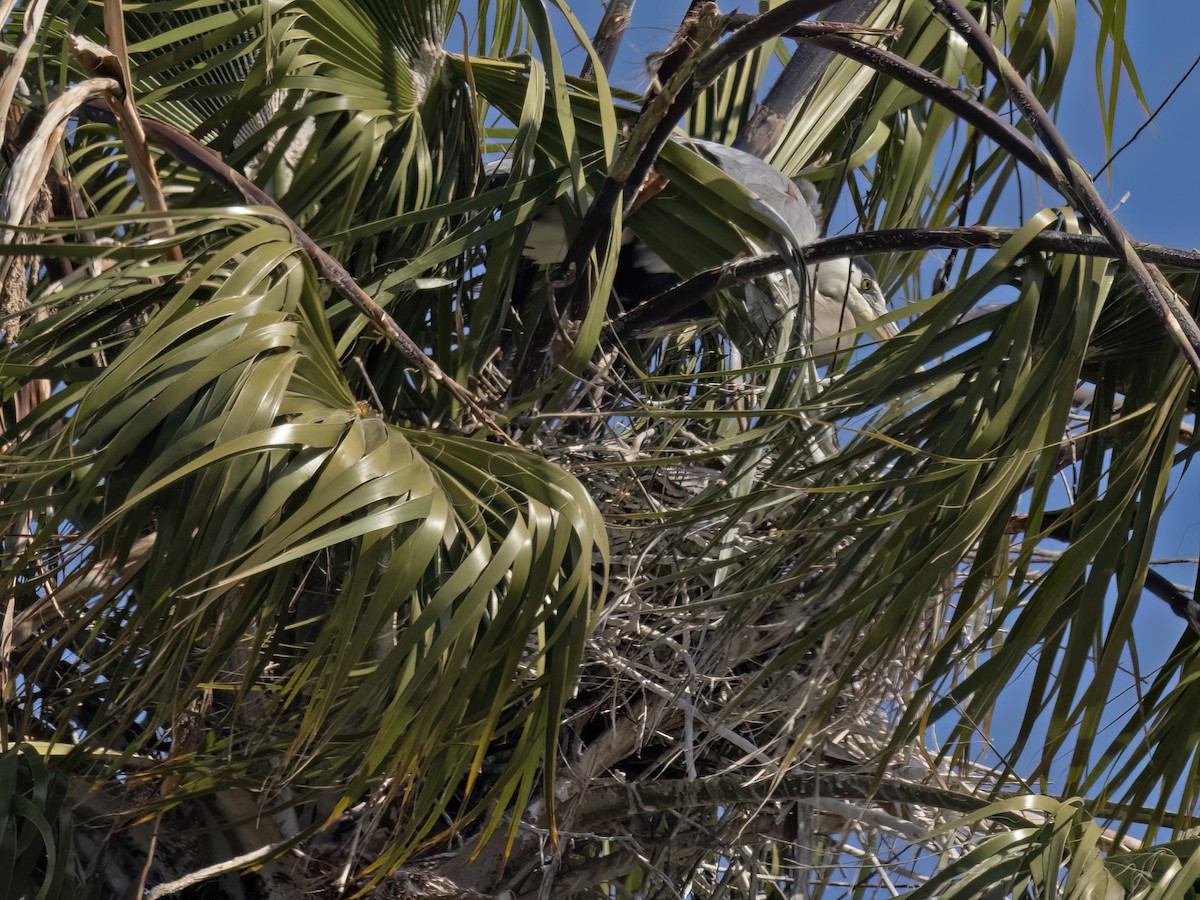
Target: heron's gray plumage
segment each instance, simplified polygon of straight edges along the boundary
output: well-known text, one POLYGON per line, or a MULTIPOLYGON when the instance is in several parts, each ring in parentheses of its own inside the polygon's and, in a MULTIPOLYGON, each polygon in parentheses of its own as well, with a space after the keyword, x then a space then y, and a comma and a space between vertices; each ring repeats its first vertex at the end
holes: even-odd
MULTIPOLYGON (((792 179, 760 158, 732 147, 695 138, 691 143, 727 175, 744 186, 754 195, 753 208, 776 223, 780 238, 772 247, 788 261, 791 271, 777 287, 790 307, 800 312, 802 324, 814 358, 823 359, 834 353, 848 351, 856 341, 853 334, 838 339, 832 336, 849 330, 865 328, 887 313, 887 302, 879 287, 876 273, 863 257, 828 261, 814 266, 805 266, 802 260, 803 248, 820 238, 822 212, 815 186, 803 179, 792 179)), ((897 333, 894 325, 888 323, 872 328, 877 337, 886 338, 897 333)))
POLYGON ((790 254, 821 237, 817 217, 821 212, 815 189, 810 183, 795 181, 763 160, 753 155, 726 145, 699 139, 692 139, 690 143, 727 175, 747 189, 753 196, 751 208, 775 223, 779 236, 787 241, 789 246, 778 251, 790 254))
MULTIPOLYGON (((758 157, 726 145, 695 138, 688 142, 698 153, 751 194, 750 208, 773 227, 769 246, 788 262, 789 270, 771 278, 766 289, 747 284, 743 293, 747 318, 766 336, 787 313, 796 312, 814 358, 826 362, 832 354, 850 351, 858 335, 841 333, 866 330, 883 339, 898 333, 892 323, 873 325, 888 309, 875 272, 862 256, 807 265, 803 260, 803 249, 821 237, 821 209, 816 189, 809 181, 791 178, 758 157)), ((618 292, 625 285, 623 296, 637 291, 639 280, 659 291, 663 275, 673 272, 661 257, 626 229, 620 266, 634 270, 617 279, 618 292)), ((569 244, 560 212, 552 205, 533 219, 522 254, 537 264, 546 265, 563 260, 569 244)), ((510 164, 503 160, 488 167, 492 180, 509 175, 510 164)), ((632 296, 632 300, 645 300, 651 293, 632 296)))

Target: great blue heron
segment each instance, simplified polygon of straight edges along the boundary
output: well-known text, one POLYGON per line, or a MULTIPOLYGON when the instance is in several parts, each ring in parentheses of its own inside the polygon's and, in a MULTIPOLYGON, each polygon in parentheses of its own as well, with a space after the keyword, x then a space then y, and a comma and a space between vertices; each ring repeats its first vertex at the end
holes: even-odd
POLYGON ((892 323, 873 324, 888 311, 875 270, 860 256, 827 261, 801 270, 803 248, 821 237, 821 211, 815 187, 808 181, 791 178, 755 155, 712 141, 692 138, 691 145, 729 177, 743 186, 753 197, 750 206, 777 226, 773 247, 792 263, 792 272, 783 277, 779 289, 790 309, 802 310, 802 321, 812 355, 819 359, 851 348, 856 338, 850 335, 834 339, 835 335, 853 329, 868 329, 881 339, 893 336, 898 332, 892 323))
MULTIPOLYGON (((770 246, 791 262, 791 270, 775 277, 774 300, 765 300, 754 286, 747 286, 747 302, 752 301, 756 316, 767 316, 773 306, 775 320, 790 310, 799 313, 811 354, 821 362, 852 347, 857 335, 841 333, 854 330, 869 332, 882 339, 896 335, 896 325, 876 321, 888 312, 875 270, 860 256, 827 261, 810 267, 802 263, 802 249, 822 236, 819 221, 821 213, 815 187, 809 182, 791 178, 758 157, 722 144, 694 138, 689 143, 701 155, 749 192, 752 209, 772 224, 775 233, 770 246)), ((636 304, 664 290, 679 280, 670 266, 631 231, 626 229, 615 284, 618 293, 627 303, 636 304)), ((532 221, 522 254, 535 264, 550 265, 563 260, 570 242, 557 207, 549 206, 532 221)), ((492 176, 508 176, 504 163, 492 165, 492 176)), ((763 323, 763 332, 776 324, 774 320, 763 323)))

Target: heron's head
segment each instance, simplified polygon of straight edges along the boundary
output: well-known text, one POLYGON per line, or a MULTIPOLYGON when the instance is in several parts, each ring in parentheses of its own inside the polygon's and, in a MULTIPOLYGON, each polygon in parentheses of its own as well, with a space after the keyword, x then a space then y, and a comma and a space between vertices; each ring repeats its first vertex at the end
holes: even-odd
POLYGON ((858 256, 847 259, 824 261, 815 267, 815 295, 812 313, 814 348, 816 356, 848 349, 854 339, 831 341, 821 341, 834 334, 854 328, 865 328, 876 337, 882 339, 894 336, 899 331, 893 323, 885 323, 873 326, 873 322, 888 312, 887 302, 880 288, 875 271, 864 258, 858 256))

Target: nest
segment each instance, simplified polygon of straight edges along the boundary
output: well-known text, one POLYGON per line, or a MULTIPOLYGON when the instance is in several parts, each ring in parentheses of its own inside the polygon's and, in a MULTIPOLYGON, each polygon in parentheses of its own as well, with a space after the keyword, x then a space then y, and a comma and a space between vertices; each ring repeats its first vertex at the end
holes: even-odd
MULTIPOLYGON (((610 550, 607 592, 564 721, 564 759, 557 794, 567 799, 557 828, 593 847, 600 836, 675 873, 667 880, 714 878, 712 847, 724 844, 722 869, 762 837, 790 842, 800 862, 819 840, 840 841, 850 821, 872 810, 846 804, 774 800, 753 787, 799 774, 891 771, 924 780, 932 771, 918 746, 887 755, 894 729, 928 656, 928 639, 944 616, 944 598, 932 598, 920 624, 902 645, 910 651, 902 658, 869 658, 850 673, 844 667, 860 648, 861 630, 851 621, 825 634, 799 661, 787 654, 808 628, 817 587, 840 571, 837 549, 813 564, 805 536, 779 529, 768 513, 755 513, 733 523, 719 511, 733 499, 728 484, 733 457, 721 455, 719 441, 681 420, 630 407, 630 397, 645 396, 611 358, 595 370, 567 412, 539 433, 542 453, 584 481, 609 526, 610 550), (591 799, 613 789, 630 789, 633 806, 644 805, 644 793, 734 777, 744 784, 751 800, 645 812, 634 808, 614 819, 597 814, 591 799), (738 572, 761 559, 779 560, 774 576, 749 593, 738 572)), ((725 408, 752 414, 762 389, 730 378, 722 387, 725 408)), ((874 811, 886 820, 928 827, 937 819, 933 810, 874 811)))

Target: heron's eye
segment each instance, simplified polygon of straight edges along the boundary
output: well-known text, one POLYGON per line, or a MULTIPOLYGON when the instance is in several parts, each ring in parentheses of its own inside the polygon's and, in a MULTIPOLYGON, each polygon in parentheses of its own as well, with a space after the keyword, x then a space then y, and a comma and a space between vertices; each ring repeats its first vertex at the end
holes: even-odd
POLYGON ((870 291, 873 286, 872 280, 868 277, 864 276, 860 283, 860 291, 870 291))

